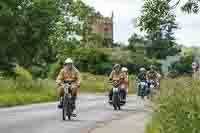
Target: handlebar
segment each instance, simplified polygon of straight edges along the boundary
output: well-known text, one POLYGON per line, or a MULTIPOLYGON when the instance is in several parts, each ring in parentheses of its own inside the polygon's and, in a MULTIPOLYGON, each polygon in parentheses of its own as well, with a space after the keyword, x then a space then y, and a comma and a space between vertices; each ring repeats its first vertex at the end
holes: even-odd
POLYGON ((70 84, 74 82, 76 81, 74 81, 64 80, 63 83, 66 84, 70 84))

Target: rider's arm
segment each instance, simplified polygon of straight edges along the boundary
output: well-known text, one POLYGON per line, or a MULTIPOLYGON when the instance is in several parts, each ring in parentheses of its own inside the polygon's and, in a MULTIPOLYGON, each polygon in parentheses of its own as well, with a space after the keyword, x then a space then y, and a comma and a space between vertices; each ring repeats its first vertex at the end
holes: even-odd
POLYGON ((149 73, 147 71, 146 75, 146 79, 148 82, 149 78, 149 73))
POLYGON ((63 68, 59 73, 58 77, 57 75, 56 83, 59 85, 61 85, 61 84, 64 79, 64 75, 63 71, 64 73, 63 68))
POLYGON ((76 82, 79 87, 81 83, 81 75, 79 71, 76 71, 76 82))
POLYGON ((161 74, 157 72, 157 77, 160 81, 161 77, 161 74))
POLYGON ((112 71, 109 76, 109 80, 112 80, 113 78, 113 71, 112 71))

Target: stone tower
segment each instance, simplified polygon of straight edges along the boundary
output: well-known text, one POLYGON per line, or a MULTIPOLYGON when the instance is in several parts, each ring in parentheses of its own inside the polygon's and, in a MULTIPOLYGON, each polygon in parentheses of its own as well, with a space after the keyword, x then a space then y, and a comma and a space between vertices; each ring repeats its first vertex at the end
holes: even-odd
POLYGON ((92 32, 100 35, 103 37, 106 47, 112 47, 113 43, 113 19, 114 17, 113 12, 111 17, 105 17, 103 16, 99 13, 95 14, 97 15, 91 17, 92 19, 91 24, 92 32))

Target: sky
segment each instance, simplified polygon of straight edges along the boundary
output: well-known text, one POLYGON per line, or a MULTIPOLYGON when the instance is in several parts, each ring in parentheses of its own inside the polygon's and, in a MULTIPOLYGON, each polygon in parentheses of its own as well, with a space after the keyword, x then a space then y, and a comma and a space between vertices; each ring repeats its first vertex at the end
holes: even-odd
MULTIPOLYGON (((114 14, 114 38, 115 42, 120 42, 127 43, 128 39, 134 32, 139 33, 140 33, 138 29, 135 27, 133 23, 134 19, 138 17, 141 13, 141 9, 143 4, 143 0, 82 0, 89 5, 93 7, 98 11, 105 16, 111 16, 113 10, 114 14)), ((175 12, 177 16, 177 21, 179 25, 179 29, 177 30, 175 35, 178 43, 182 44, 185 46, 200 46, 200 13, 195 15, 196 14, 189 15, 181 11, 178 7, 175 11, 175 12)))

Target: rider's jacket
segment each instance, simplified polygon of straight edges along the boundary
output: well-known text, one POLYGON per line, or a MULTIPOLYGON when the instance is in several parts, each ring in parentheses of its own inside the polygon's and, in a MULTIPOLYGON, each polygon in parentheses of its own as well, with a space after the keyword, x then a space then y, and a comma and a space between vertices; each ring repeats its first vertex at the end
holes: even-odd
POLYGON ((57 81, 62 81, 66 80, 76 82, 74 83, 80 84, 80 74, 78 70, 74 68, 71 70, 61 69, 61 70, 57 78, 57 81))
POLYGON ((109 78, 111 80, 117 80, 117 81, 121 80, 121 81, 125 79, 126 77, 124 76, 126 75, 121 72, 117 72, 114 70, 113 70, 110 75, 109 78))
POLYGON ((146 81, 146 72, 140 72, 138 75, 139 82, 140 81, 146 81))
POLYGON ((147 74, 147 80, 154 80, 154 81, 158 80, 158 73, 155 71, 148 71, 147 74))
POLYGON ((127 90, 129 86, 129 80, 128 73, 124 72, 122 72, 122 77, 123 75, 124 79, 121 84, 121 88, 127 90))

